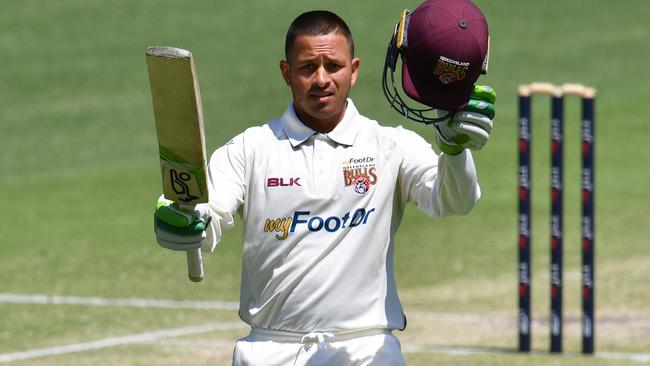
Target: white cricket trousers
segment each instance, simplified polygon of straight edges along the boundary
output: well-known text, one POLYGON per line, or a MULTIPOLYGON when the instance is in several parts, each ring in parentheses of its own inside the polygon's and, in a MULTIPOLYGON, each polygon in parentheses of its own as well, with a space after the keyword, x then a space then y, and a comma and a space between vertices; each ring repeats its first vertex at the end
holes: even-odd
POLYGON ((233 354, 232 366, 384 366, 405 366, 406 364, 401 352, 400 341, 388 329, 372 329, 335 334, 324 332, 314 332, 306 334, 254 328, 248 336, 237 341, 233 354))

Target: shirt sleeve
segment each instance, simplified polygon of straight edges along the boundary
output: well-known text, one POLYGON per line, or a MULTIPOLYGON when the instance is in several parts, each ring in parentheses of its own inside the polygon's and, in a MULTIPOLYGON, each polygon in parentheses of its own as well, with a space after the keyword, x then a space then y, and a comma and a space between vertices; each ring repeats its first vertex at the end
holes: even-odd
POLYGON ((401 193, 402 197, 415 202, 418 207, 430 216, 439 217, 454 215, 465 215, 473 208, 480 198, 480 191, 474 161, 470 150, 465 150, 460 154, 455 156, 446 154, 436 155, 430 144, 414 132, 404 130, 398 143, 404 154, 399 173, 401 193))
POLYGON ((222 230, 234 227, 234 217, 240 206, 243 202, 246 188, 245 179, 245 158, 244 135, 240 134, 218 149, 213 153, 208 164, 208 177, 209 205, 212 221, 207 230, 206 236, 218 242, 220 241, 222 230))

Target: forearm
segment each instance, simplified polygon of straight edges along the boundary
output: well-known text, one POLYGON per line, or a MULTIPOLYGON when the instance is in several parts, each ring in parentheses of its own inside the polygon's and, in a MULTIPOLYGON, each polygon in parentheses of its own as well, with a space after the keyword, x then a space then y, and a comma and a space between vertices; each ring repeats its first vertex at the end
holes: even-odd
POLYGON ((234 216, 243 202, 245 189, 244 168, 243 137, 239 135, 229 143, 218 149, 212 154, 208 166, 208 172, 209 208, 212 219, 211 225, 206 229, 206 236, 212 238, 215 245, 220 241, 223 230, 231 229, 234 225, 234 216))
POLYGON ((464 215, 470 212, 479 200, 481 192, 479 187, 475 165, 473 159, 472 154, 468 149, 455 156, 444 154, 439 157, 438 175, 432 191, 433 210, 432 214, 441 217, 453 215, 464 215))

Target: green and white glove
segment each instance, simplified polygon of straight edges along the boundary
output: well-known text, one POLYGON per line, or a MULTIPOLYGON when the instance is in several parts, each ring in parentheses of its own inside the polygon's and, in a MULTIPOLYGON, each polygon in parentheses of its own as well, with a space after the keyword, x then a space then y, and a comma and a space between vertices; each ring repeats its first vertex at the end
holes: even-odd
MULTIPOLYGON (((182 206, 175 202, 167 199, 162 194, 158 200, 155 208, 154 223, 156 237, 158 242, 162 247, 173 250, 182 251, 201 248, 206 241, 206 231, 211 220, 208 204, 199 204, 195 206, 182 206)), ((209 247, 215 244, 208 243, 209 247)), ((206 248, 211 251, 214 248, 206 248)))
MULTIPOLYGON (((465 149, 480 150, 485 144, 489 138, 493 125, 493 121, 495 114, 495 109, 496 93, 492 87, 481 85, 475 85, 470 97, 468 104, 463 110, 455 113, 447 120, 435 124, 436 130, 436 142, 440 150, 448 154, 455 155, 459 154, 465 149)), ((438 116, 443 116, 449 113, 447 111, 437 110, 438 116)))

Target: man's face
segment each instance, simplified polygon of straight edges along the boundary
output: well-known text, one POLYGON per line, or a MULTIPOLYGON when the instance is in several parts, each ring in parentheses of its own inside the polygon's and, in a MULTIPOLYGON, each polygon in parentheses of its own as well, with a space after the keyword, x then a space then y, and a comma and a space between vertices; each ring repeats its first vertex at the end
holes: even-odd
POLYGON ((296 38, 287 60, 280 61, 280 67, 284 80, 291 89, 293 97, 294 108, 298 117, 309 127, 319 132, 330 132, 343 117, 349 92, 356 81, 360 62, 358 58, 352 58, 350 47, 345 36, 337 33, 331 33, 326 35, 311 36, 303 35, 296 38))

